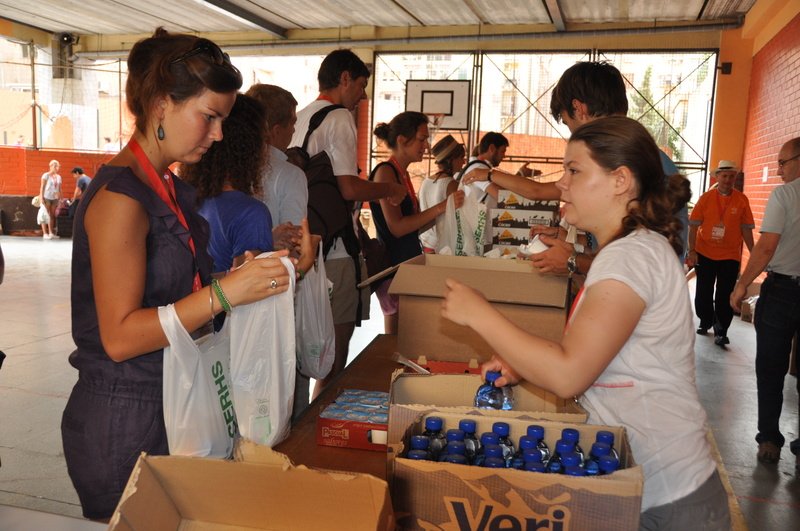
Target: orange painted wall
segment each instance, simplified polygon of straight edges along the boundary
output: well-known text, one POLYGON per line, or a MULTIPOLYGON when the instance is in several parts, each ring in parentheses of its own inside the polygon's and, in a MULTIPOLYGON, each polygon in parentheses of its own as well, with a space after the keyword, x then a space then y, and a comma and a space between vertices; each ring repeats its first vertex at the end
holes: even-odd
POLYGON ((0 147, 0 195, 7 196, 31 196, 38 195, 40 189, 41 175, 48 170, 49 162, 54 159, 59 161, 61 165, 62 187, 65 197, 71 198, 75 185, 75 180, 70 172, 73 167, 81 166, 88 175, 93 176, 102 164, 108 161, 113 155, 103 153, 39 150, 14 147, 0 147))

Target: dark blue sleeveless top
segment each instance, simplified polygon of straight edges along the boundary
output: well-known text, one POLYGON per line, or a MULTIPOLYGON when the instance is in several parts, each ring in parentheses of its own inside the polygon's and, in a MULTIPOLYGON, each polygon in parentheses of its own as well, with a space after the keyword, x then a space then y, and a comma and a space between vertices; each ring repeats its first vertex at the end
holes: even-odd
MULTIPOLYGON (((92 266, 87 235, 84 226, 84 216, 95 195, 104 185, 108 191, 123 194, 141 203, 149 218, 149 228, 146 240, 146 276, 142 307, 156 307, 173 303, 191 293, 195 268, 199 270, 203 285, 209 284, 212 261, 206 250, 208 242, 208 224, 197 212, 195 192, 193 187, 175 177, 175 188, 177 200, 187 220, 197 251, 196 263, 188 244, 189 234, 172 211, 149 186, 140 180, 128 167, 104 166, 97 174, 82 197, 74 219, 71 292, 72 320, 72 335, 77 348, 69 357, 70 364, 80 371, 82 376, 109 382, 119 379, 129 383, 138 383, 162 386, 162 349, 121 362, 114 362, 106 354, 101 343, 92 282, 92 266)), ((126 275, 126 264, 120 262, 118 270, 119 276, 126 275)), ((113 218, 107 221, 113 226, 113 218)))
MULTIPOLYGON (((370 201, 370 207, 375 225, 377 237, 386 247, 391 265, 396 265, 421 254, 422 250, 417 230, 398 238, 393 236, 387 224, 379 201, 370 201)), ((409 216, 415 213, 413 200, 406 194, 400 205, 402 216, 409 216)), ((374 167, 368 180, 373 181, 377 171, 382 165, 389 165, 394 173, 398 183, 405 186, 401 181, 396 169, 390 162, 383 162, 374 167)))

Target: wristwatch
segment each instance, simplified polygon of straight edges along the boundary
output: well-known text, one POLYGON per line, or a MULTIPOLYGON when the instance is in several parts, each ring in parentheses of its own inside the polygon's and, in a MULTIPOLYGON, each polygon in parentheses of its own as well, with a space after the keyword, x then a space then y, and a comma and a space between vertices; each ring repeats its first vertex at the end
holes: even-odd
POLYGON ((488 182, 492 182, 492 171, 494 171, 490 169, 487 174, 487 180, 488 182))
POLYGON ((572 254, 570 256, 567 261, 567 269, 571 278, 575 274, 579 274, 577 262, 577 251, 573 250, 572 254))

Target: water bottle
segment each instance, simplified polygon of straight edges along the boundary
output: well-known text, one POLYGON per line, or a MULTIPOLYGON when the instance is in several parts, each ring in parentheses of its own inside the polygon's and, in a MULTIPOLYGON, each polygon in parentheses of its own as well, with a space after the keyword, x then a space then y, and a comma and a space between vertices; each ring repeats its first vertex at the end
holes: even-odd
POLYGON ((495 466, 496 462, 501 462, 501 467, 505 469, 505 461, 503 458, 503 450, 499 445, 488 443, 483 446, 483 458, 480 466, 495 468, 501 468, 495 466))
POLYGON ((569 466, 565 468, 565 475, 574 476, 580 477, 588 475, 586 470, 580 466, 569 466))
POLYGON ((544 428, 539 425, 530 425, 527 429, 527 436, 532 438, 537 441, 537 447, 542 455, 542 462, 546 465, 550 457, 550 450, 544 440, 544 428))
POLYGON ((573 451, 561 454, 561 473, 566 475, 566 471, 571 468, 581 468, 581 457, 578 453, 573 451))
POLYGON ((416 452, 415 456, 416 455, 420 455, 420 452, 425 455, 424 459, 430 460, 431 456, 429 450, 430 439, 424 435, 415 435, 411 437, 410 445, 412 449, 409 452, 409 459, 411 452, 416 452))
POLYGON ((465 455, 457 454, 447 454, 443 460, 444 462, 457 464, 466 465, 468 464, 467 459, 465 455))
POLYGON ((512 440, 509 438, 510 428, 509 424, 505 422, 495 422, 492 427, 492 431, 498 435, 498 443, 503 450, 503 457, 506 462, 507 467, 511 467, 511 461, 515 453, 515 448, 512 440))
POLYGON ((485 383, 480 386, 476 393, 474 404, 476 407, 486 409, 509 410, 513 409, 513 392, 510 386, 497 387, 494 382, 500 377, 501 373, 497 371, 487 371, 485 383))
POLYGON ((600 475, 607 475, 612 473, 619 469, 619 460, 614 457, 610 455, 602 456, 599 461, 600 475))
POLYGON ((440 456, 439 461, 446 461, 447 456, 456 455, 460 455, 466 457, 466 452, 465 445, 463 441, 449 441, 445 449, 440 456))
POLYGON ((611 449, 611 453, 618 461, 619 459, 618 453, 614 447, 615 438, 613 433, 605 430, 597 431, 596 438, 596 442, 601 442, 609 445, 611 449))
POLYGON ((487 445, 491 445, 498 446, 499 440, 498 436, 492 432, 486 432, 481 435, 480 442, 481 447, 479 451, 476 455, 473 464, 477 466, 482 466, 484 462, 485 457, 485 449, 487 445))
POLYGON ((533 472, 546 473, 546 467, 543 463, 536 461, 525 462, 524 470, 533 472))
POLYGON ((446 431, 445 437, 448 442, 455 441, 459 441, 464 442, 465 438, 465 433, 460 429, 450 429, 446 431))
POLYGON ((574 445, 572 442, 561 439, 556 442, 555 451, 551 456, 547 464, 547 473, 562 473, 563 466, 561 460, 561 456, 574 452, 574 445))
POLYGON ((429 455, 427 451, 413 449, 408 451, 407 456, 408 459, 417 460, 429 460, 429 455))
POLYGON ((432 416, 425 419, 425 425, 426 431, 422 434, 428 437, 430 441, 429 450, 432 460, 438 461, 439 457, 447 443, 445 436, 442 432, 443 421, 440 417, 432 416))
POLYGON ((475 434, 477 426, 475 420, 464 419, 459 422, 459 427, 464 433, 464 441, 466 446, 467 458, 470 463, 474 463, 476 456, 479 452, 481 447, 480 441, 477 439, 475 434))
POLYGON ((484 462, 483 466, 486 468, 492 468, 505 469, 505 461, 501 458, 487 457, 484 462))
POLYGON ((536 441, 527 435, 520 437, 517 451, 512 459, 511 468, 518 469, 522 469, 524 466, 524 453, 527 451, 534 451, 538 453, 538 449, 536 446, 536 441))
POLYGON ((589 456, 584 463, 584 467, 588 475, 599 475, 600 471, 599 466, 599 461, 602 456, 611 455, 611 449, 608 444, 601 442, 595 442, 592 446, 589 456))
POLYGON ((579 434, 578 430, 570 428, 564 428, 562 431, 562 440, 566 440, 571 441, 574 445, 574 451, 580 456, 581 460, 580 465, 582 466, 585 461, 586 456, 585 455, 579 444, 579 434))

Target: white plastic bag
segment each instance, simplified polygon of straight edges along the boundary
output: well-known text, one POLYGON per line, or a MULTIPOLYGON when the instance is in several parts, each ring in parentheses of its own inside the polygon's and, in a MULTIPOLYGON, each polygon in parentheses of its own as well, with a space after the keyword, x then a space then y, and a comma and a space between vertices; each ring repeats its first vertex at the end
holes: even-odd
POLYGON ((37 215, 37 225, 47 224, 51 223, 50 222, 50 218, 49 213, 46 207, 42 204, 39 208, 37 215))
MULTIPOLYGON (((480 201, 481 196, 486 194, 470 193, 465 193, 464 203, 459 209, 455 209, 453 193, 449 196, 445 214, 439 217, 436 226, 439 237, 437 252, 445 247, 450 248, 455 256, 483 256, 483 251, 488 213, 486 204, 480 201)), ((459 185, 459 189, 464 190, 463 180, 459 185)))
MULTIPOLYGON (((234 402, 241 435, 257 443, 272 446, 282 441, 289 433, 293 402, 296 365, 294 307, 294 266, 288 258, 282 256, 281 261, 289 272, 290 285, 287 291, 251 304, 234 307, 228 318, 230 326, 231 348, 231 378, 234 402)), ((269 257, 273 253, 262 253, 257 259, 269 257)))
POLYGON ((170 455, 225 458, 231 455, 236 429, 236 421, 229 382, 229 327, 227 323, 219 333, 206 335, 195 342, 180 322, 173 305, 158 308, 159 320, 170 345, 163 350, 163 410, 170 455))
POLYGON ((328 287, 329 281, 326 275, 321 244, 316 264, 307 272, 304 278, 298 285, 295 301, 295 319, 297 367, 301 374, 310 378, 322 379, 330 372, 335 358, 335 342, 334 327, 328 287))

